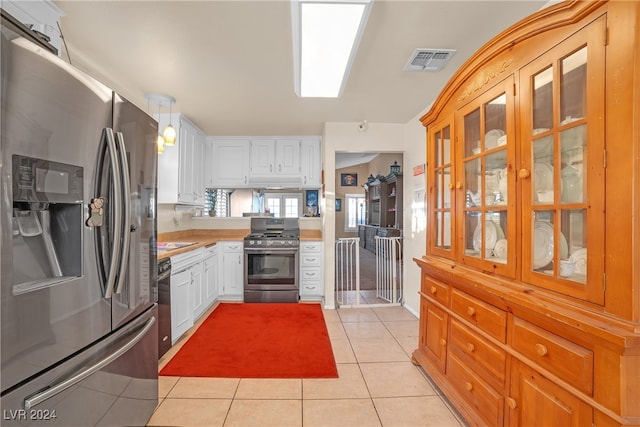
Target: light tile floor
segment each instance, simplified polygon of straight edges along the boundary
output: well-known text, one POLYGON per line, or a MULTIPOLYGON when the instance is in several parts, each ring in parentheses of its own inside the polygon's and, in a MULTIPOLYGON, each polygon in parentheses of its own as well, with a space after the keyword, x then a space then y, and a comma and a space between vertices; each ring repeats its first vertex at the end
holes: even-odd
MULTIPOLYGON (((467 425, 440 394, 421 369, 412 364, 410 355, 415 348, 418 337, 418 322, 414 315, 401 306, 344 308, 336 310, 323 310, 339 374, 338 379, 240 379, 216 378, 159 377, 159 405, 149 422, 148 426, 337 426, 341 427, 374 426, 392 426, 407 427, 420 426, 459 427, 467 425)), ((164 366, 199 325, 198 323, 160 361, 160 367, 164 366)))

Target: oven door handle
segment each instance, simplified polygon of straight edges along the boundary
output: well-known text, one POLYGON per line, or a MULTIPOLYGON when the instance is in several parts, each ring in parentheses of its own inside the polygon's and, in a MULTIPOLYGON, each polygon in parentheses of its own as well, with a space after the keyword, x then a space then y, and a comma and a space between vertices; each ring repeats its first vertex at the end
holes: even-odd
POLYGON ((266 255, 273 254, 287 254, 285 253, 295 254, 298 252, 298 248, 278 248, 260 249, 256 249, 244 248, 245 252, 248 254, 266 255))

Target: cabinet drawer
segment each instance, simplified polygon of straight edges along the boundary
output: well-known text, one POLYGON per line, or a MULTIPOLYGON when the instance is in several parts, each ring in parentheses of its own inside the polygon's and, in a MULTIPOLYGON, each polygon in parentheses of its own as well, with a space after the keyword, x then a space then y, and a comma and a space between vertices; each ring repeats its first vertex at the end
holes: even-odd
POLYGON ((235 242, 222 242, 223 250, 225 253, 236 252, 242 252, 243 250, 243 242, 237 242, 233 241, 235 242))
POLYGON ((430 278, 425 274, 422 281, 421 287, 421 291, 432 298, 448 307, 450 296, 449 286, 443 283, 436 280, 430 278))
POLYGON ((469 368, 452 353, 448 359, 447 370, 447 375, 459 393, 477 413, 479 413, 489 426, 503 426, 504 400, 501 395, 494 390, 482 380, 469 368))
POLYGON ((506 352, 476 335, 456 319, 452 319, 451 324, 451 341, 452 349, 458 353, 463 360, 477 372, 481 373, 484 379, 498 389, 504 389, 505 382, 506 362, 506 352))
POLYGON ((321 272, 320 268, 305 268, 300 270, 300 280, 320 280, 321 278, 321 272))
POLYGON ((506 335, 506 313, 499 309, 462 292, 454 289, 452 292, 452 310, 466 320, 472 323, 493 337, 505 343, 506 335))
POLYGON ((300 295, 323 295, 323 289, 322 285, 320 281, 302 281, 300 284, 300 295))
POLYGON ((303 267, 312 266, 320 266, 322 257, 318 254, 306 254, 306 253, 300 255, 300 265, 303 267))
POLYGON ((322 249, 322 242, 307 242, 301 241, 303 242, 300 242, 299 248, 302 253, 315 252, 320 253, 322 249))
POLYGON ((593 388, 593 352, 524 320, 514 317, 511 338, 511 345, 515 350, 585 393, 592 396, 593 388))

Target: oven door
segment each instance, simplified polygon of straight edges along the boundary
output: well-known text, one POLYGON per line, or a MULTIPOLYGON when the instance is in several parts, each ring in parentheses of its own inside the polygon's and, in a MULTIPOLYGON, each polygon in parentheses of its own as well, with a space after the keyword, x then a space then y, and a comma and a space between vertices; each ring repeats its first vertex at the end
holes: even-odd
POLYGON ((298 248, 279 248, 261 249, 245 248, 245 279, 244 284, 245 290, 287 290, 298 289, 298 248))

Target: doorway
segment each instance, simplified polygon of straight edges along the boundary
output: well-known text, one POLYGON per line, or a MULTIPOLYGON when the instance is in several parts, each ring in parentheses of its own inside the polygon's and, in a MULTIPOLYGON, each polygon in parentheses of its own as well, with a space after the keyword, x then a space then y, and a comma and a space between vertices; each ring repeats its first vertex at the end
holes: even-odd
POLYGON ((400 175, 398 169, 402 167, 403 153, 344 153, 336 152, 335 173, 336 202, 335 211, 336 250, 335 254, 336 266, 335 299, 338 306, 375 305, 402 305, 402 232, 401 181, 399 190, 396 189, 396 174, 400 175), (378 184, 383 181, 382 194, 378 194, 376 203, 372 203, 371 190, 375 180, 378 184))

